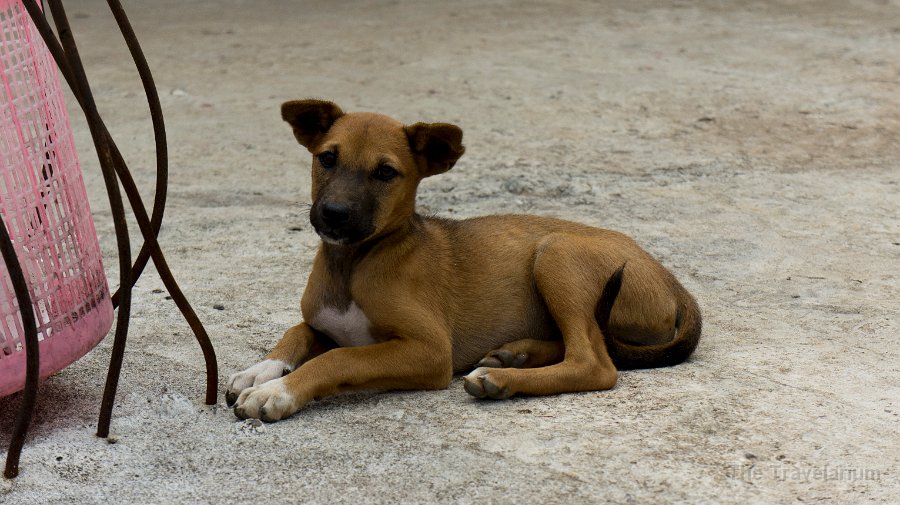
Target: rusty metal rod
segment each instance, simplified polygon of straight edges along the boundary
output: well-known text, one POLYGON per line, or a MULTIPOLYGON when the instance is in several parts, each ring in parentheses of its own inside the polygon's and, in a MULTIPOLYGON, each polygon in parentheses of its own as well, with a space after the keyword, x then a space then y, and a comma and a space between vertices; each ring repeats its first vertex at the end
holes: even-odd
POLYGON ((157 270, 172 298, 191 328, 202 350, 207 370, 207 382, 206 403, 211 405, 217 402, 218 370, 214 349, 201 322, 180 288, 169 268, 157 240, 162 219, 166 195, 168 171, 168 160, 163 116, 156 88, 148 65, 128 19, 118 0, 108 0, 109 5, 124 37, 134 59, 147 95, 154 127, 154 133, 157 149, 157 183, 153 206, 152 214, 148 221, 146 210, 137 187, 127 166, 121 156, 114 159, 115 167, 129 200, 145 241, 132 270, 132 275, 140 275, 147 260, 145 254, 152 257, 157 270))
MULTIPOLYGON (((126 15, 120 4, 110 6, 134 60, 148 100, 153 126, 157 155, 157 169, 155 190, 152 213, 153 235, 158 237, 162 222, 167 192, 168 168, 168 156, 164 121, 157 91, 146 60, 126 15)), ((33 1, 22 1, 55 61, 61 73, 72 91, 82 110, 86 112, 86 105, 82 96, 76 91, 78 86, 65 52, 54 34, 41 9, 37 8, 33 1)), ((132 268, 132 283, 136 283, 144 268, 150 255, 149 244, 143 243, 132 268)), ((113 159, 117 165, 127 167, 122 155, 105 125, 101 122, 105 135, 110 139, 109 143, 113 159)), ((118 307, 120 295, 118 289, 112 296, 113 307, 118 307)))
MULTIPOLYGON (((113 164, 131 205, 145 241, 144 250, 148 250, 167 289, 189 324, 203 351, 207 372, 207 381, 206 404, 215 404, 217 400, 217 365, 213 347, 203 327, 170 271, 156 239, 159 229, 149 220, 138 190, 124 160, 100 118, 99 123, 107 137, 113 158, 113 164)), ((54 36, 49 24, 39 11, 31 13, 38 29, 55 59, 64 77, 74 91, 79 88, 71 68, 72 62, 68 61, 67 55, 54 36)), ((85 111, 87 106, 83 97, 76 93, 76 97, 85 111)), ((162 215, 156 211, 161 199, 154 200, 154 217, 162 215)), ((162 114, 157 105, 151 104, 151 109, 158 109, 152 114, 162 114)), ((167 168, 159 163, 159 156, 157 166, 167 172, 167 168)), ((33 2, 33 0, 26 0, 26 8, 33 2)), ((127 39, 134 34, 122 33, 127 39)), ((160 133, 157 125, 154 133, 160 133)), ((141 272, 137 267, 131 271, 141 272)), ((157 197, 161 194, 157 187, 157 197)), ((120 12, 120 16, 124 16, 124 12, 120 12)), ((156 180, 160 182, 160 174, 156 180)), ((162 195, 164 200, 164 189, 162 195)))
MULTIPOLYGON (((120 159, 115 160, 115 167, 129 200, 145 241, 141 254, 146 253, 153 258, 154 264, 170 295, 191 327, 204 355, 207 369, 207 386, 206 403, 211 405, 217 402, 218 372, 214 349, 202 324, 171 273, 157 240, 166 196, 167 166, 167 156, 163 118, 157 92, 145 58, 127 17, 118 0, 108 0, 109 5, 124 37, 137 66, 147 95, 153 121, 157 148, 157 190, 154 200, 153 215, 148 219, 147 214, 136 185, 124 161, 120 159)), ((139 275, 146 263, 146 257, 142 260, 140 253, 131 272, 139 275)))
MULTIPOLYGON (((148 102, 154 134, 157 166, 155 191, 150 221, 154 237, 158 237, 164 213, 167 194, 168 170, 168 154, 165 125, 160 100, 149 65, 128 18, 125 13, 119 0, 108 0, 108 4, 124 38, 139 74, 148 102)), ((132 281, 136 282, 142 273, 151 255, 151 245, 145 242, 142 246, 134 262, 132 270, 132 281)), ((117 306, 119 296, 118 291, 112 295, 113 306, 117 306)), ((117 165, 124 165, 124 160, 117 161, 117 165)))
MULTIPOLYGON (((145 266, 147 259, 136 261, 134 267, 130 269, 130 248, 124 216, 124 207, 115 177, 111 176, 110 165, 125 172, 132 189, 137 192, 123 159, 98 114, 61 4, 51 5, 51 9, 58 8, 56 19, 63 43, 69 47, 76 64, 74 71, 69 63, 66 53, 56 40, 41 10, 30 0, 24 0, 24 4, 86 114, 98 152, 113 211, 119 245, 122 295, 112 360, 98 430, 100 436, 108 435, 109 423, 122 360, 130 310, 130 289, 145 266)), ((39 348, 33 310, 23 275, 6 228, 2 226, 0 245, 18 299, 25 332, 26 362, 26 383, 7 458, 4 476, 10 478, 17 476, 20 456, 33 413, 38 390, 39 348)), ((142 247, 140 255, 149 256, 152 249, 160 250, 155 238, 159 231, 164 207, 167 176, 167 154, 165 142, 165 133, 159 101, 146 64, 136 39, 118 2, 110 4, 138 67, 148 96, 157 144, 157 184, 152 221, 140 224, 145 237, 149 232, 153 239, 142 247)), ((207 363, 207 403, 216 403, 217 374, 214 352, 200 323, 175 283, 175 289, 193 317, 186 316, 200 341, 207 363), (199 325, 199 333, 194 325, 199 325)), ((146 211, 138 198, 136 202, 143 212, 146 221, 146 211)), ((174 282, 169 271, 167 276, 174 282)))
MULTIPOLYGON (((183 315, 191 327, 203 351, 207 372, 207 386, 206 403, 213 404, 217 401, 217 367, 214 349, 201 323, 175 281, 156 240, 161 223, 166 194, 167 172, 167 156, 164 125, 158 97, 148 66, 135 36, 120 4, 114 0, 109 1, 110 7, 125 38, 136 64, 147 95, 153 121, 157 150, 157 180, 152 219, 147 217, 147 213, 132 177, 122 156, 96 110, 77 51, 64 11, 59 10, 60 15, 55 14, 60 33, 66 32, 69 38, 66 50, 60 45, 42 12, 33 4, 34 0, 24 0, 25 6, 87 117, 92 130, 98 130, 106 145, 115 171, 120 180, 135 214, 145 241, 131 271, 131 286, 146 266, 146 259, 141 259, 142 255, 152 257, 163 281, 183 315), (80 79, 74 67, 83 75, 80 79), (69 46, 76 48, 70 54, 69 46), (93 108, 94 114, 88 113, 93 108), (81 91, 87 87, 85 94, 81 91)), ((122 359, 116 359, 116 346, 114 342, 113 356, 97 435, 107 436, 116 387, 122 359)), ((62 5, 54 2, 50 9, 62 9, 62 5)), ((119 297, 124 284, 120 284, 120 291, 113 296, 119 297)), ((124 337, 121 344, 124 349, 124 337)))
POLYGON ((107 190, 117 238, 120 274, 120 300, 110 366, 103 397, 97 436, 108 437, 108 428, 122 364, 130 319, 131 299, 131 254, 124 205, 115 171, 108 133, 101 126, 100 116, 93 98, 64 9, 60 0, 47 0, 59 35, 59 40, 65 53, 77 87, 72 91, 82 97, 89 128, 97 150, 101 170, 107 190))
POLYGON ((16 254, 15 249, 5 224, 0 215, 0 252, 7 267, 18 303, 21 315, 26 357, 26 382, 7 455, 4 477, 11 479, 16 477, 19 472, 19 462, 21 453, 34 410, 38 391, 39 367, 39 346, 36 323, 32 303, 22 269, 16 254))

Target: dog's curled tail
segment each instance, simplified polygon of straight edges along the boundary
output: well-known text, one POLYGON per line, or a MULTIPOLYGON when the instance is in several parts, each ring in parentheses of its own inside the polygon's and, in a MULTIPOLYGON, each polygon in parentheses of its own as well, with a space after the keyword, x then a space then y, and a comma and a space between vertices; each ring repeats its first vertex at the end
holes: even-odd
POLYGON ((617 369, 622 370, 672 366, 680 363, 687 359, 697 346, 702 332, 702 322, 699 307, 693 297, 673 278, 678 298, 678 305, 675 326, 675 336, 671 341, 661 344, 641 346, 624 343, 613 338, 608 330, 612 309, 622 285, 625 266, 624 264, 607 281, 597 305, 595 315, 604 337, 607 350, 617 369))

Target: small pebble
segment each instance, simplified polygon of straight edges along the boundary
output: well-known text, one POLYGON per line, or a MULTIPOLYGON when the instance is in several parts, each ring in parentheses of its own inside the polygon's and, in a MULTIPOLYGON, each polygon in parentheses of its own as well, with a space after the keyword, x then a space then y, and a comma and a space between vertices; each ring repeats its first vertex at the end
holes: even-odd
POLYGON ((152 293, 159 294, 159 293, 163 293, 165 291, 162 289, 157 288, 152 290, 152 293))
POLYGON ((267 428, 263 422, 257 419, 247 419, 240 423, 239 424, 239 431, 243 433, 257 435, 266 433, 267 428))
POLYGON ((213 305, 213 308, 217 310, 224 310, 225 308, 225 306, 221 304, 217 304, 213 305))
POLYGON ((107 443, 110 444, 115 444, 118 442, 118 438, 113 436, 108 436, 106 439, 107 443))

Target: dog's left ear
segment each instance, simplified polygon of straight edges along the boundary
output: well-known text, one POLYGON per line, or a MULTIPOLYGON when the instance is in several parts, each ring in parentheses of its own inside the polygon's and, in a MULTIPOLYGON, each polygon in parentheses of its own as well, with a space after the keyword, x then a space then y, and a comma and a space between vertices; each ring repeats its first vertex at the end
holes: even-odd
POLYGON ((288 101, 282 104, 281 109, 282 118, 292 126, 293 132, 299 143, 308 149, 312 149, 337 119, 345 114, 340 107, 329 101, 309 99, 305 100, 288 101))
POLYGON ((462 144, 463 131, 455 125, 444 123, 416 123, 405 128, 411 149, 423 171, 423 178, 445 172, 451 169, 459 158, 464 154, 465 148, 462 144))

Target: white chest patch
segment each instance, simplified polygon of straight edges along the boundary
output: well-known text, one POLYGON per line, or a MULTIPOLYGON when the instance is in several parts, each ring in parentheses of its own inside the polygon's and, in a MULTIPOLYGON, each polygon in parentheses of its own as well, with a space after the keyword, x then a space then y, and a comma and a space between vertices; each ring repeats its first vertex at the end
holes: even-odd
POLYGON ((376 343, 369 330, 370 322, 363 311, 353 301, 346 311, 341 312, 332 307, 324 307, 315 315, 311 322, 311 326, 327 335, 342 347, 348 347, 368 345, 376 343))

